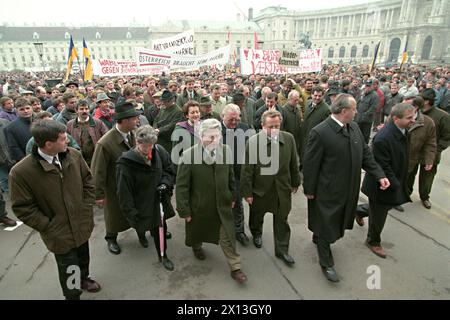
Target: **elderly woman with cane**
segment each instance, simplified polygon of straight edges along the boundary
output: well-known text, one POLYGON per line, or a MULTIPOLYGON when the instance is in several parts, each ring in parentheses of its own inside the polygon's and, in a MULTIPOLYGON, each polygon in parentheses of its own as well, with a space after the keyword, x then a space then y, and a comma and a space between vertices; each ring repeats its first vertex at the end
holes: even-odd
POLYGON ((117 181, 117 192, 121 209, 132 227, 136 230, 140 244, 144 247, 148 247, 148 241, 144 233, 149 230, 158 253, 159 260, 167 270, 173 271, 174 266, 166 253, 167 248, 166 237, 159 237, 159 229, 164 232, 163 236, 167 231, 165 220, 175 215, 173 208, 170 203, 175 177, 175 171, 168 152, 161 146, 157 144, 157 131, 149 125, 143 125, 136 130, 136 147, 122 154, 117 163, 116 177, 117 181), (163 212, 163 218, 160 217, 163 212))

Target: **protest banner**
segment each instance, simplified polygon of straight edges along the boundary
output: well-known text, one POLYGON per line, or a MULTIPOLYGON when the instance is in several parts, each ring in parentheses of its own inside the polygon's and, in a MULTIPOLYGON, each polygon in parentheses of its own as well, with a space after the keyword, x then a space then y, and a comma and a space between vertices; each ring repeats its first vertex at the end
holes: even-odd
POLYGON ((192 29, 181 33, 167 38, 157 39, 152 41, 151 48, 156 51, 161 51, 165 53, 168 53, 180 55, 194 55, 194 30, 192 29))
POLYGON ((202 67, 216 65, 223 65, 229 62, 230 46, 226 46, 203 55, 195 56, 186 56, 164 53, 157 51, 144 48, 136 48, 136 58, 139 70, 150 70, 159 67, 165 67, 173 71, 186 71, 197 70, 202 67))
POLYGON ((280 51, 276 50, 265 50, 245 49, 241 49, 241 72, 246 75, 251 74, 282 74, 287 73, 287 68, 279 64, 279 60, 281 55, 280 51))
POLYGON ((320 48, 316 49, 309 49, 300 51, 299 58, 299 63, 298 67, 293 67, 289 68, 289 73, 303 73, 320 72, 322 68, 322 54, 323 50, 320 48))
POLYGON ((299 65, 299 54, 296 52, 289 51, 283 50, 279 59, 279 64, 286 67, 298 67, 299 65))
POLYGON ((132 60, 124 60, 102 59, 98 59, 92 61, 93 69, 93 73, 98 76, 107 76, 112 77, 121 76, 142 75, 159 74, 163 71, 167 71, 169 69, 162 66, 158 66, 151 68, 139 68, 138 70, 137 62, 132 60))

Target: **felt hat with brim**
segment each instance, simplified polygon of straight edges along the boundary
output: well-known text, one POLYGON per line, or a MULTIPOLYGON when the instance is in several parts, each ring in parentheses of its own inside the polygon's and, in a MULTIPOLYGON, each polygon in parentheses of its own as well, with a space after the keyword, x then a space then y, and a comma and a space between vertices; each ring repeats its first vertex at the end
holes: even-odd
POLYGON ((136 110, 134 104, 130 102, 124 102, 115 106, 115 112, 114 116, 115 120, 119 120, 138 116, 143 113, 142 112, 138 110, 136 110))
POLYGON ((66 85, 66 87, 70 87, 68 86, 73 85, 77 87, 80 85, 76 82, 74 81, 73 81, 69 81, 66 85))
POLYGON ((199 101, 200 106, 208 106, 212 105, 212 102, 209 96, 202 96, 199 101))
POLYGON ((174 96, 171 91, 168 90, 164 90, 161 96, 160 100, 163 101, 168 101, 174 98, 174 96))
POLYGON ((102 101, 106 100, 110 101, 110 98, 105 94, 107 93, 100 92, 102 93, 98 93, 97 96, 96 103, 98 103, 102 101))

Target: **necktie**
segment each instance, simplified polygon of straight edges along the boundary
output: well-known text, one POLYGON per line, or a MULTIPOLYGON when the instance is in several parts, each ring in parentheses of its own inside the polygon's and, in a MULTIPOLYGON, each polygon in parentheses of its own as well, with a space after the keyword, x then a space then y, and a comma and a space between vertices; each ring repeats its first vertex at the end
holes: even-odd
POLYGON ((128 133, 126 137, 127 137, 126 140, 127 145, 131 148, 132 146, 132 142, 131 135, 128 133))
POLYGON ((61 165, 56 156, 53 158, 52 164, 56 166, 60 172, 61 171, 62 171, 61 165))
POLYGON ((215 159, 215 152, 213 149, 210 153, 210 157, 213 159, 215 159))

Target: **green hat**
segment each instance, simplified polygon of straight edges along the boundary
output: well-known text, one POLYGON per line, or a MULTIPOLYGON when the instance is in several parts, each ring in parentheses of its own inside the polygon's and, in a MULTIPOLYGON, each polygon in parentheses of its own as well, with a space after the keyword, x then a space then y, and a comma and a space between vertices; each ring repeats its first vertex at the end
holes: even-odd
POLYGON ((203 96, 201 97, 199 102, 200 106, 207 106, 212 105, 212 102, 209 96, 203 96))
POLYGON ((133 117, 138 116, 142 113, 138 110, 136 110, 133 104, 134 103, 128 102, 127 101, 122 103, 115 106, 115 112, 114 116, 115 120, 117 120, 129 118, 133 117))

